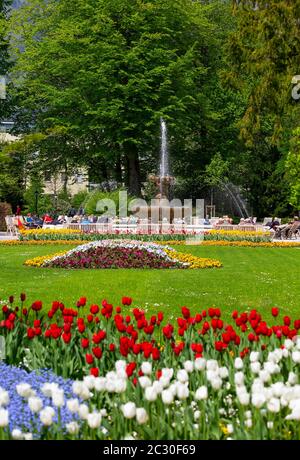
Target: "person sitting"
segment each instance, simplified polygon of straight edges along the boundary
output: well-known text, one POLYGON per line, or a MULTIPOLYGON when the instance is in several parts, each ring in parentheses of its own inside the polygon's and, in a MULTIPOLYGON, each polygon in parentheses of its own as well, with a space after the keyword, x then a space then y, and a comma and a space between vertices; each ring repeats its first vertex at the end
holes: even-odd
POLYGON ((299 223, 299 218, 296 216, 295 216, 293 221, 290 221, 288 225, 286 225, 281 231, 281 235, 280 233, 281 238, 287 239, 289 234, 293 228, 293 232, 298 229, 299 223))
POLYGON ((82 220, 81 223, 83 225, 87 225, 91 223, 87 215, 85 215, 82 220))
POLYGON ((53 220, 51 216, 50 216, 47 212, 44 216, 43 220, 44 224, 52 224, 53 220))
POLYGON ((33 223, 33 219, 31 213, 28 213, 26 217, 25 218, 25 222, 28 224, 33 223))
POLYGON ((288 222, 288 223, 280 225, 276 227, 275 236, 276 240, 277 239, 287 238, 287 233, 290 229, 294 223, 294 220, 292 220, 288 222))
POLYGON ((295 216, 295 220, 296 219, 294 223, 289 230, 287 234, 287 238, 290 239, 291 239, 293 235, 297 235, 295 234, 300 233, 300 221, 298 217, 296 218, 295 216))
POLYGON ((209 216, 207 215, 203 222, 204 225, 210 225, 210 223, 209 216))
POLYGON ((267 222, 265 226, 269 227, 271 231, 272 230, 276 230, 277 228, 280 224, 280 222, 273 217, 272 220, 273 221, 267 222))

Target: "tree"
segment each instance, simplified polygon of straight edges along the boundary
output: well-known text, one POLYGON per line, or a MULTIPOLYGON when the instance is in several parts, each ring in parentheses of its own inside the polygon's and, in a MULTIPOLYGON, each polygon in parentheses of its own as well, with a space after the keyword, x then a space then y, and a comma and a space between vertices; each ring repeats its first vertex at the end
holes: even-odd
MULTIPOLYGON (((0 0, 0 77, 3 77, 6 81, 6 76, 10 67, 10 63, 8 49, 9 44, 8 43, 7 31, 8 19, 8 15, 12 0, 0 0)), ((7 116, 9 112, 9 101, 6 97, 6 93, 2 99, 0 96, 0 122, 2 122, 7 116)))
POLYGON ((218 42, 214 35, 215 25, 209 17, 213 8, 202 3, 188 0, 75 0, 71 3, 67 0, 31 0, 13 14, 10 23, 11 38, 14 63, 12 74, 19 106, 18 119, 28 129, 33 126, 40 131, 62 128, 71 136, 81 139, 87 164, 97 165, 105 173, 103 163, 111 165, 127 184, 131 194, 140 195, 141 183, 147 169, 145 163, 154 159, 158 150, 159 119, 162 115, 168 121, 171 137, 176 134, 176 143, 180 144, 186 137, 197 138, 200 131, 207 132, 214 117, 206 91, 210 78, 214 73, 218 51, 218 42))

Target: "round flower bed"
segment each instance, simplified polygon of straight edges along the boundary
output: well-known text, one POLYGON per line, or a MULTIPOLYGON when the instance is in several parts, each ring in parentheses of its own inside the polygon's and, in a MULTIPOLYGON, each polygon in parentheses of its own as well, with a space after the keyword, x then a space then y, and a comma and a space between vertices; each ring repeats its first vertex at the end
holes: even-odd
POLYGON ((100 269, 121 268, 126 269, 131 268, 141 268, 163 269, 178 268, 182 269, 191 268, 217 268, 221 267, 221 263, 217 260, 196 257, 188 254, 184 254, 177 252, 170 247, 163 247, 158 244, 134 241, 105 240, 89 243, 79 246, 69 251, 49 256, 44 256, 25 261, 25 265, 43 267, 74 269, 100 269))

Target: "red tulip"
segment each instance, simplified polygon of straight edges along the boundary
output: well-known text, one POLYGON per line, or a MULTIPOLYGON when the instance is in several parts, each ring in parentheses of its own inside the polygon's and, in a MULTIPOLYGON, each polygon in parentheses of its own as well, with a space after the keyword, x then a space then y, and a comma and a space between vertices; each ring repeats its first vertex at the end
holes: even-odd
POLYGON ((93 355, 91 354, 86 354, 86 360, 87 364, 91 365, 94 361, 93 355))
POLYGON ((275 317, 277 317, 279 313, 279 309, 275 307, 273 307, 271 311, 272 312, 272 316, 275 317))
POLYGON ((88 348, 89 344, 89 339, 87 338, 82 338, 81 341, 81 345, 83 349, 88 348))
POLYGON ((98 314, 99 310, 99 309, 98 305, 92 305, 90 308, 90 313, 94 315, 98 314))
POLYGON ((90 374, 95 377, 98 377, 99 375, 99 369, 97 368, 91 368, 90 370, 90 374))

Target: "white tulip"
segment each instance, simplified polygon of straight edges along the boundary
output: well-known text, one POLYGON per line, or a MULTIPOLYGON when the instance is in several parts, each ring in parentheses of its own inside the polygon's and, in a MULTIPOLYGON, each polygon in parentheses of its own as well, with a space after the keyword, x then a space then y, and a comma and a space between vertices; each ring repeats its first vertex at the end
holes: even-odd
POLYGON ((173 394, 173 397, 175 397, 177 390, 177 385, 174 383, 173 383, 169 386, 168 390, 173 394))
POLYGON ((233 425, 232 424, 228 424, 227 426, 227 430, 229 434, 232 434, 234 431, 233 425))
POLYGON ((0 408, 0 427, 6 427, 8 425, 9 421, 9 413, 7 409, 0 408))
POLYGON ((194 363, 192 361, 188 360, 184 362, 184 366, 183 364, 185 370, 189 373, 193 372, 194 368, 194 363))
POLYGON ((273 429, 274 427, 274 423, 272 421, 268 421, 267 424, 267 428, 269 429, 273 429))
POLYGON ((283 357, 286 358, 289 356, 289 350, 285 349, 283 349, 282 352, 283 357))
POLYGON ((250 412, 249 410, 245 412, 245 416, 247 419, 251 419, 252 417, 252 415, 251 410, 250 412))
POLYGON ((209 360, 206 362, 206 366, 207 370, 211 370, 214 371, 218 370, 219 366, 217 361, 215 360, 209 360))
POLYGON ((298 351, 293 351, 292 354, 292 359, 295 363, 299 364, 300 362, 300 351, 296 350, 298 351))
POLYGON ((10 400, 9 395, 9 393, 5 390, 1 388, 0 389, 0 407, 2 406, 6 406, 8 405, 10 400))
POLYGON ((140 386, 144 389, 151 386, 152 384, 151 380, 147 376, 143 376, 138 378, 140 386))
POLYGON ((288 405, 289 404, 287 399, 283 396, 282 397, 281 395, 280 400, 281 407, 287 407, 288 405))
POLYGON ((106 381, 105 387, 106 391, 109 391, 107 392, 111 393, 115 392, 116 384, 115 385, 116 381, 117 380, 112 380, 110 379, 106 381))
MULTIPOLYGON (((118 378, 118 372, 121 372, 124 370, 126 373, 126 370, 121 367, 117 370, 117 372, 113 371, 109 371, 106 375, 106 379, 107 381, 110 380, 114 381, 115 380, 118 378)), ((122 360, 121 362, 123 362, 122 360)))
POLYGON ((121 406, 121 410, 125 418, 130 419, 134 418, 136 414, 136 407, 135 403, 131 402, 129 402, 121 406))
POLYGON ((289 384, 292 385, 296 385, 298 382, 298 376, 293 372, 289 372, 288 381, 289 384))
POLYGON ((66 407, 67 405, 68 410, 72 413, 77 413, 79 409, 79 400, 76 398, 72 399, 67 400, 66 407))
POLYGON ((86 376, 85 376, 83 380, 84 384, 88 387, 89 390, 94 389, 95 381, 96 378, 94 376, 90 375, 86 376))
POLYGON ((84 420, 86 420, 89 413, 89 409, 87 405, 85 404, 80 404, 78 411, 79 417, 84 420))
POLYGON ((91 398, 92 394, 89 389, 87 385, 83 384, 81 388, 81 393, 80 391, 79 397, 83 400, 87 400, 91 398))
POLYGON ((278 413, 280 410, 280 400, 277 398, 271 398, 267 403, 267 408, 270 412, 274 413, 278 413))
POLYGON ((157 398, 157 393, 154 387, 152 386, 145 388, 145 398, 150 402, 152 402, 156 400, 157 398))
POLYGON ((249 405, 250 399, 250 394, 244 391, 239 394, 238 393, 238 398, 241 405, 245 406, 249 405))
POLYGON ((194 413, 194 419, 195 421, 199 419, 201 415, 201 412, 198 410, 197 409, 194 413))
POLYGON ((217 371, 208 370, 207 372, 206 370, 206 376, 207 380, 211 382, 213 380, 218 377, 219 377, 219 373, 218 369, 217 371))
POLYGON ((299 351, 300 349, 300 336, 297 336, 296 339, 295 346, 299 351))
POLYGON ((284 348, 288 350, 292 350, 290 349, 294 348, 294 344, 292 340, 288 339, 286 339, 284 343, 284 348))
POLYGON ((106 378, 104 377, 97 377, 95 380, 94 387, 96 391, 100 392, 105 390, 106 382, 106 378))
POLYGON ((53 392, 57 390, 59 390, 59 385, 56 383, 53 382, 49 383, 45 383, 42 387, 41 389, 43 394, 47 397, 51 397, 53 392))
POLYGON ((161 395, 163 403, 166 405, 168 405, 172 403, 174 399, 174 395, 170 390, 166 389, 167 390, 162 391, 161 395))
POLYGON ((261 365, 260 362, 256 361, 257 362, 251 362, 250 367, 251 371, 253 374, 257 374, 259 373, 261 369, 261 365))
POLYGON ((119 394, 125 392, 127 388, 127 381, 123 379, 117 379, 115 382, 115 392, 119 394))
POLYGON ((252 426, 252 420, 253 419, 250 418, 246 419, 244 423, 246 424, 244 425, 248 428, 251 428, 252 426))
MULTIPOLYGON (((79 395, 81 394, 83 383, 82 381, 74 381, 72 385, 72 390, 74 394, 79 395)), ((51 394, 47 395, 50 396, 51 396, 51 394)))
POLYGON ((236 386, 242 386, 244 383, 244 376, 243 372, 238 372, 236 373, 235 373, 234 377, 234 381, 236 386))
POLYGON ((252 394, 252 402, 253 406, 257 408, 261 408, 266 401, 266 400, 265 396, 261 393, 256 393, 252 394))
POLYGON ((51 426, 53 422, 53 418, 55 413, 52 407, 47 406, 47 407, 41 410, 40 415, 40 419, 43 425, 47 426, 51 426))
POLYGON ((220 367, 219 372, 219 376, 223 379, 224 379, 228 378, 229 374, 228 368, 224 367, 220 367))
POLYGON ((195 399, 198 400, 206 400, 208 397, 208 391, 206 386, 202 386, 198 388, 195 394, 195 399))
POLYGON ((25 439, 23 440, 29 441, 33 440, 33 436, 32 433, 24 433, 23 438, 25 439))
POLYGON ((107 410, 106 409, 102 409, 101 408, 100 413, 102 417, 106 417, 107 415, 107 410))
POLYGON ((251 363, 253 363, 259 361, 259 357, 260 353, 255 351, 252 351, 250 354, 249 358, 251 363))
POLYGON ((11 433, 13 439, 16 440, 22 440, 24 439, 22 431, 19 429, 13 429, 11 433))
POLYGON ((186 384, 180 383, 178 383, 177 386, 177 395, 178 399, 183 400, 187 399, 189 395, 189 390, 186 384))
POLYGON ((102 418, 100 413, 98 412, 95 412, 88 414, 87 419, 88 426, 93 429, 98 429, 101 423, 102 418))
POLYGON ((69 434, 73 435, 78 433, 79 431, 79 426, 77 422, 74 421, 66 424, 66 429, 69 434))
POLYGON ((165 388, 169 386, 170 382, 170 380, 169 379, 165 377, 161 377, 159 380, 160 385, 161 383, 162 388, 165 388))
POLYGON ((273 363, 275 362, 265 362, 264 365, 264 370, 268 372, 270 375, 271 373, 271 375, 276 373, 277 369, 278 366, 273 363))
POLYGON ((144 424, 148 422, 149 417, 145 409, 143 408, 137 408, 136 411, 136 418, 139 425, 144 424))
POLYGON ((239 357, 237 357, 234 362, 234 365, 235 369, 240 370, 243 368, 243 360, 239 357))
POLYGON ((128 379, 128 374, 127 376, 126 370, 122 369, 118 369, 120 370, 117 370, 116 375, 117 379, 126 380, 128 379))
POLYGON ((152 371, 152 364, 149 362, 143 362, 141 366, 141 371, 142 369, 143 374, 147 375, 151 375, 152 371))
POLYGON ((162 370, 162 374, 161 378, 165 378, 169 380, 170 381, 172 379, 174 372, 173 368, 163 368, 162 370))
POLYGON ((126 361, 122 360, 117 360, 119 361, 116 361, 115 365, 115 369, 118 371, 119 370, 126 370, 126 361))
POLYGON ((194 363, 194 365, 195 369, 199 371, 203 371, 205 369, 206 365, 206 360, 203 358, 197 358, 194 363))
POLYGON ((271 377, 269 372, 265 370, 261 370, 259 373, 259 378, 262 382, 266 383, 266 382, 270 381, 270 379, 271 377))
POLYGON ((189 378, 188 374, 185 369, 180 369, 177 373, 177 380, 182 383, 188 382, 189 378))
POLYGON ((16 386, 16 390, 17 392, 21 397, 28 398, 31 396, 35 396, 35 391, 30 387, 32 386, 26 383, 22 383, 17 385, 16 386))
POLYGON ((153 387, 159 395, 161 393, 163 389, 163 385, 160 380, 158 381, 154 381, 153 383, 153 387))
POLYGON ((53 390, 52 397, 52 402, 55 407, 63 407, 65 402, 64 396, 64 392, 62 389, 58 389, 54 391, 53 390))
POLYGON ((300 419, 300 408, 297 408, 293 410, 292 413, 285 417, 286 420, 295 420, 299 421, 300 419))
POLYGON ((284 391, 284 386, 283 382, 277 382, 271 385, 271 387, 272 391, 274 396, 280 398, 282 395, 284 391))
POLYGON ((37 397, 29 397, 28 401, 28 405, 31 411, 31 412, 36 413, 40 412, 40 411, 43 407, 43 402, 41 398, 37 397))
POLYGON ((215 390, 219 390, 222 386, 222 379, 219 377, 215 377, 217 378, 212 379, 211 384, 212 388, 215 390))

